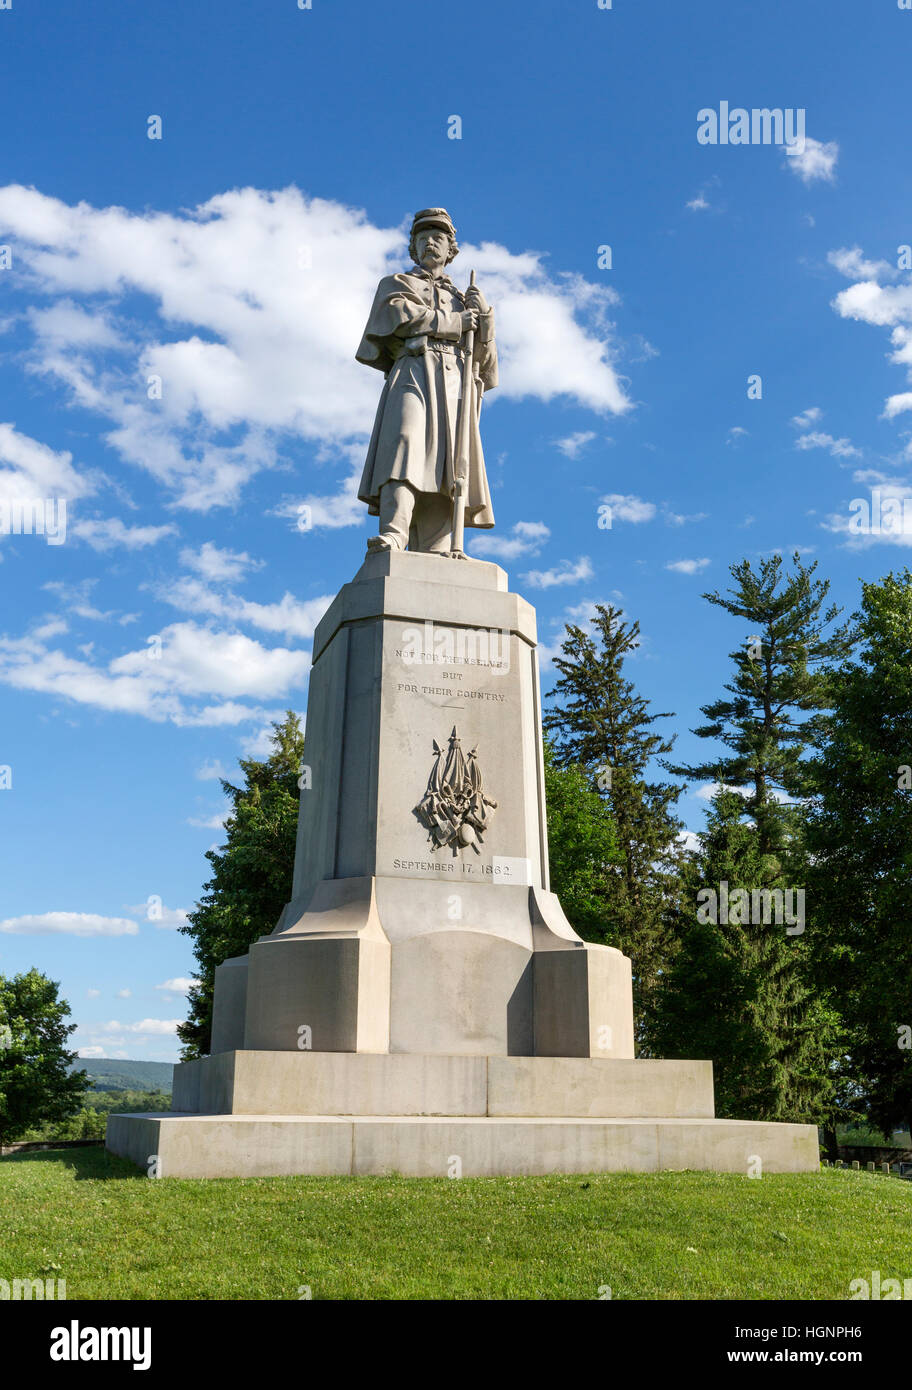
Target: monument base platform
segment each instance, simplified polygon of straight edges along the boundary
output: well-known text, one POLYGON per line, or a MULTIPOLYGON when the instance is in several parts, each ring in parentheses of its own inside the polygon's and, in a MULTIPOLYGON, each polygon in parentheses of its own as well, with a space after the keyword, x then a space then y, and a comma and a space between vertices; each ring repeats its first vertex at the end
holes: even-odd
POLYGON ((816 1171, 819 1166, 818 1130, 810 1125, 714 1119, 711 1062, 582 1058, 234 1051, 179 1065, 175 1071, 174 1112, 108 1117, 107 1149, 165 1177, 320 1175, 486 1176, 684 1169, 757 1173, 816 1171))
POLYGON ((676 1170, 726 1171, 753 1175, 816 1171, 819 1167, 818 1135, 815 1126, 724 1120, 385 1116, 188 1115, 156 1114, 109 1116, 106 1147, 163 1177, 195 1178, 312 1175, 463 1177, 676 1170))

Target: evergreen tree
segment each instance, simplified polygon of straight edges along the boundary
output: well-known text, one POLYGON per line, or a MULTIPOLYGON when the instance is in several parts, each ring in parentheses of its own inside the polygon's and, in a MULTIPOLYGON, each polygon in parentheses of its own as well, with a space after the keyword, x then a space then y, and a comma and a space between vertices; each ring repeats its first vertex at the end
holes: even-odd
POLYGON ((49 1121, 62 1120, 79 1110, 87 1079, 86 1071, 70 1071, 77 1054, 66 1049, 67 1040, 77 1025, 65 1022, 70 1015, 69 1005, 58 997, 59 985, 35 969, 8 979, 0 978, 0 1145, 15 1139, 34 1126, 49 1121))
POLYGON ((663 1056, 713 1060, 717 1114, 732 1118, 821 1122, 832 1107, 831 1057, 837 1020, 812 989, 797 897, 787 898, 785 880, 770 884, 756 828, 746 818, 744 797, 721 788, 713 798, 705 830, 698 836, 699 846, 683 870, 679 933, 681 944, 660 997, 656 1036, 663 1056), (759 882, 784 893, 781 921, 772 901, 760 896, 759 882))
POLYGON ((873 1124, 884 1132, 912 1124, 912 914, 908 888, 912 879, 912 574, 906 570, 863 585, 859 656, 841 667, 835 687, 835 705, 814 768, 817 792, 809 823, 815 918, 821 924, 813 939, 822 980, 838 998, 850 1030, 849 1055, 873 1124))
POLYGON ((849 623, 825 634, 842 610, 832 605, 824 609, 830 582, 814 579, 817 563, 805 568, 797 551, 793 558, 794 572, 783 580, 781 556, 761 560, 756 573, 747 559, 730 568, 736 585, 725 594, 705 593, 704 598, 747 624, 746 640, 729 654, 735 668, 733 682, 724 686, 730 698, 723 697, 700 709, 709 722, 693 731, 697 736, 722 742, 731 752, 691 766, 666 766, 674 774, 697 779, 710 779, 747 792, 745 806, 756 827, 763 874, 774 881, 796 828, 796 816, 776 793, 800 799, 811 791, 811 775, 806 756, 809 747, 821 736, 831 695, 832 664, 848 653, 853 640, 849 623))
POLYGON ((210 1049, 215 968, 228 958, 245 954, 259 937, 272 931, 291 896, 299 796, 298 781, 303 753, 303 737, 298 716, 289 710, 281 723, 273 723, 272 751, 266 761, 246 759, 239 762, 245 783, 238 788, 224 779, 221 786, 233 805, 226 823, 226 840, 221 849, 209 851, 206 856, 214 870, 201 899, 180 930, 193 938, 199 983, 189 991, 189 1019, 177 1027, 184 1060, 207 1054, 210 1049))
POLYGON ((626 624, 616 608, 597 604, 593 637, 574 625, 568 625, 561 656, 554 659, 559 675, 553 694, 554 707, 543 723, 553 738, 555 763, 561 767, 580 765, 611 810, 621 859, 609 865, 605 878, 605 937, 632 958, 633 965, 636 1033, 640 1054, 650 1054, 650 1023, 661 978, 675 944, 668 923, 677 890, 678 839, 682 824, 672 813, 683 788, 649 779, 648 768, 652 760, 670 751, 674 743, 654 731, 656 722, 671 715, 649 712, 649 701, 638 694, 624 672, 624 660, 639 647, 639 623, 626 624))
POLYGON ((724 697, 701 709, 709 722, 694 731, 701 738, 719 740, 729 751, 695 766, 664 765, 678 775, 717 781, 720 788, 682 899, 680 929, 682 948, 659 1027, 666 1056, 711 1055, 721 1075, 721 1102, 735 1118, 825 1120, 834 1114, 844 1030, 832 998, 817 989, 812 950, 802 932, 790 934, 771 910, 770 895, 781 894, 796 907, 800 891, 807 907, 806 801, 815 783, 809 751, 823 733, 833 697, 833 664, 850 650, 853 639, 850 623, 830 630, 841 610, 826 603, 830 583, 814 578, 816 563, 805 568, 796 552, 793 573, 783 578, 781 557, 761 560, 756 572, 747 559, 730 567, 735 583, 726 596, 712 592, 703 596, 746 624, 745 640, 730 653, 735 672, 724 697), (689 1020, 683 994, 688 988, 687 970, 704 971, 720 959, 741 983, 701 999, 708 1018, 702 1025, 697 1009, 689 1020), (750 907, 745 921, 697 922, 698 895, 708 889, 721 897, 721 884, 746 892, 750 907))

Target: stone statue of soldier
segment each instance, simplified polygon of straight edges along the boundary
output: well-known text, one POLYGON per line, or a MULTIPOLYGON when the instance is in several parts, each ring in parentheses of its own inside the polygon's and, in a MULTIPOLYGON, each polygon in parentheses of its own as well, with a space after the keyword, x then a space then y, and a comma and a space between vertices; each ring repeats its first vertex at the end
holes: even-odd
POLYGON ((358 495, 379 518, 379 534, 368 541, 368 551, 409 550, 446 555, 462 553, 453 549, 453 500, 457 461, 457 427, 465 371, 474 373, 471 417, 466 423, 462 490, 465 526, 491 528, 494 521, 477 416, 482 393, 498 384, 493 311, 474 284, 462 293, 443 271, 458 253, 454 224, 444 208, 418 211, 413 220, 409 246, 414 268, 385 277, 379 284, 356 360, 383 371, 385 377, 358 495), (472 360, 467 362, 466 341, 472 341, 472 360))

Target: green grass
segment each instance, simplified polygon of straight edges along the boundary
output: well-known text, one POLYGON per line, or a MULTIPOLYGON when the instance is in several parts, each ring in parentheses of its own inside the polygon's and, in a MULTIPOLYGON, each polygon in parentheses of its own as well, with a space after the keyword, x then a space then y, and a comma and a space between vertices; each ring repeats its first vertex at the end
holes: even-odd
POLYGON ((297 1299, 299 1286, 309 1285, 314 1299, 597 1299, 600 1286, 611 1286, 613 1299, 846 1299, 851 1280, 879 1269, 884 1277, 912 1277, 912 1183, 861 1172, 828 1169, 818 1174, 747 1177, 696 1172, 480 1179, 292 1178, 214 1180, 148 1179, 129 1163, 92 1148, 9 1157, 0 1162, 0 1278, 65 1277, 68 1299, 297 1299))

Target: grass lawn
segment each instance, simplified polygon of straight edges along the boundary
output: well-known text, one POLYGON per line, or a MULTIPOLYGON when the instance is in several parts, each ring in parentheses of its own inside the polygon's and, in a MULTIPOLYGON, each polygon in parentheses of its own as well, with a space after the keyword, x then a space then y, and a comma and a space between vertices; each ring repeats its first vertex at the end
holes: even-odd
POLYGON ((70 1299, 292 1300, 308 1285, 314 1299, 595 1299, 606 1284, 615 1299, 846 1299, 851 1280, 879 1269, 883 1278, 912 1277, 912 1183, 865 1173, 837 1170, 760 1178, 697 1172, 515 1178, 414 1179, 388 1178, 148 1179, 129 1163, 94 1148, 13 1156, 0 1161, 0 1278, 64 1277, 70 1299))

